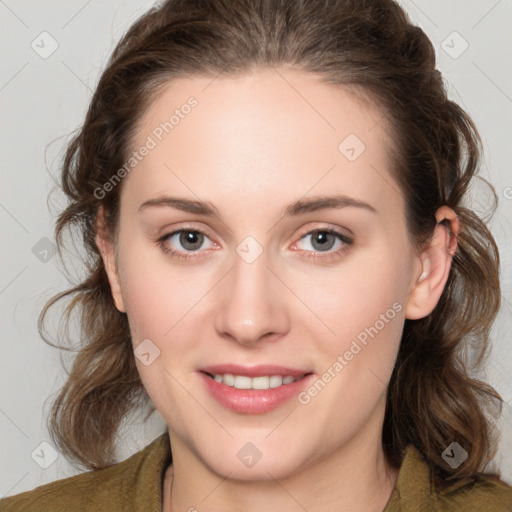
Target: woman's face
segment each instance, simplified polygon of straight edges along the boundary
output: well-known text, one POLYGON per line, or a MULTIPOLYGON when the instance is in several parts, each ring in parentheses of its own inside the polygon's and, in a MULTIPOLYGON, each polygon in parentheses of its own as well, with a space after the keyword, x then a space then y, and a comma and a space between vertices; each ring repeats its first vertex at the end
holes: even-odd
POLYGON ((289 70, 262 70, 239 78, 183 78, 172 81, 145 112, 131 146, 137 154, 122 185, 116 275, 110 274, 117 306, 128 315, 140 375, 150 397, 168 425, 175 456, 187 457, 219 474, 246 480, 290 475, 342 451, 355 456, 366 443, 380 444, 387 386, 394 364, 411 293, 422 269, 407 232, 403 197, 391 173, 389 150, 393 144, 383 113, 342 89, 324 84, 311 75, 289 70))

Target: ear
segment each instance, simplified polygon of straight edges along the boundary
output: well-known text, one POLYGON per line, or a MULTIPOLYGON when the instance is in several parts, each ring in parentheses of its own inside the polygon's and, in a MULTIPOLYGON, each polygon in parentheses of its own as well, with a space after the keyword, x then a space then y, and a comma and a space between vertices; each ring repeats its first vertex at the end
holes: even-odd
POLYGON ((117 266, 114 242, 111 239, 106 227, 104 206, 100 205, 96 221, 96 231, 95 242, 100 252, 109 281, 114 302, 117 309, 121 312, 126 312, 122 296, 119 276, 117 266))
POLYGON ((432 238, 428 245, 422 249, 419 255, 419 265, 414 277, 413 286, 408 299, 405 310, 406 319, 419 319, 427 316, 433 311, 441 296, 448 278, 451 267, 453 257, 457 249, 457 237, 460 230, 459 220, 455 212, 446 205, 437 210, 436 215, 437 224, 432 238))

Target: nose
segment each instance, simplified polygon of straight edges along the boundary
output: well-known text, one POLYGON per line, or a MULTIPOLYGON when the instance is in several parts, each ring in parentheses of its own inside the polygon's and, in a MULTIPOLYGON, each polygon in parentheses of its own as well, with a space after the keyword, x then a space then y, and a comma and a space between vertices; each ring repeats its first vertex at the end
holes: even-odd
POLYGON ((219 291, 216 300, 215 328, 221 337, 229 338, 244 346, 252 346, 263 340, 274 341, 282 337, 290 329, 290 317, 286 302, 288 297, 286 288, 282 281, 276 277, 276 271, 269 268, 265 251, 254 261, 250 262, 236 254, 233 262, 233 266, 220 284, 219 291))

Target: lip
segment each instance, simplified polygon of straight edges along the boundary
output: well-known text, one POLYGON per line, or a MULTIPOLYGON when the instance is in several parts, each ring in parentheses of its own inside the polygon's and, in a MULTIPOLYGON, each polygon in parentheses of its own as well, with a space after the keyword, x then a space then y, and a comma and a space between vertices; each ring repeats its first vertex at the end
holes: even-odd
POLYGON ((271 365, 262 365, 247 367, 228 364, 213 366, 201 369, 198 373, 210 395, 222 406, 232 411, 242 414, 263 414, 274 410, 298 395, 301 391, 309 385, 315 375, 305 370, 300 370, 271 365), (207 374, 228 374, 241 375, 252 377, 279 375, 283 376, 304 377, 292 383, 265 390, 258 390, 248 389, 241 390, 216 381, 207 374))
POLYGON ((312 372, 310 370, 296 369, 275 365, 266 365, 244 366, 229 364, 223 364, 201 368, 200 371, 214 375, 215 374, 228 374, 253 377, 278 375, 285 376, 291 376, 295 378, 312 372))

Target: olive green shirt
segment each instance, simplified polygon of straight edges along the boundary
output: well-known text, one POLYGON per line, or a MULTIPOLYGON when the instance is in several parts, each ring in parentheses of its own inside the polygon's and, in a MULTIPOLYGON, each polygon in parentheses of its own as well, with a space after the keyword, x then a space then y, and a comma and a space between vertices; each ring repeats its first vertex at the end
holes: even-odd
MULTIPOLYGON (((116 512, 162 512, 162 490, 164 475, 171 460, 169 437, 167 431, 142 450, 125 460, 101 470, 88 472, 40 486, 33 490, 0 500, 0 512, 116 512)), ((430 481, 428 468, 417 449, 410 444, 405 451, 395 488, 383 512, 512 512, 512 488, 498 478, 489 476, 482 483, 474 484, 459 482, 441 491, 430 481)))

